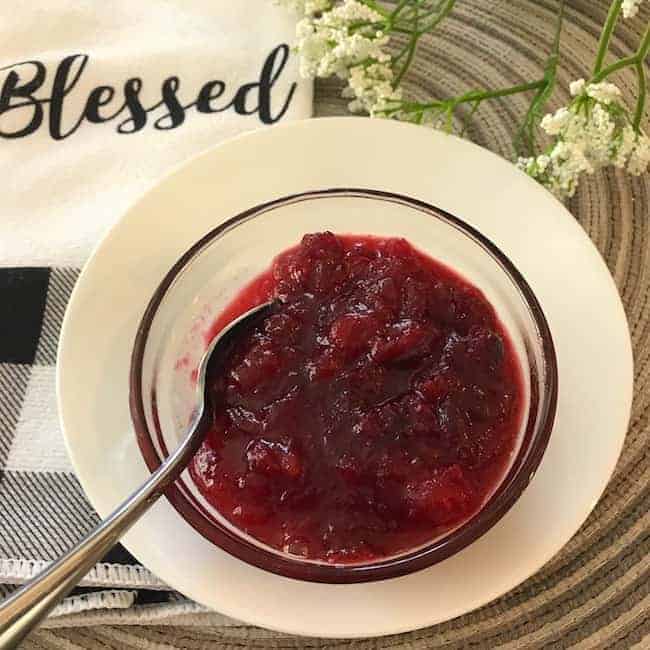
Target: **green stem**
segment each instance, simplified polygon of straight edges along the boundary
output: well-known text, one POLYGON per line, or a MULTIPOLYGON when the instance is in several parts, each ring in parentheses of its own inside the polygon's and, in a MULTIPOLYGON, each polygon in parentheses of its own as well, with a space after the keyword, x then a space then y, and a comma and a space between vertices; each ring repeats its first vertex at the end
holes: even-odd
POLYGON ((371 27, 376 30, 387 31, 403 34, 410 36, 414 34, 413 30, 394 25, 390 25, 388 20, 384 22, 380 22, 360 21, 352 23, 348 26, 348 32, 353 33, 358 30, 364 28, 371 27))
POLYGON ((544 69, 543 83, 533 98, 522 123, 517 131, 513 140, 513 147, 517 155, 522 153, 521 143, 525 141, 529 156, 533 154, 535 147, 535 130, 537 120, 553 91, 556 83, 557 69, 558 64, 562 29, 565 7, 565 0, 560 0, 553 44, 544 69))
POLYGON ((400 1, 394 10, 391 12, 390 17, 391 22, 393 22, 402 10, 410 1, 411 0, 400 0, 400 1))
POLYGON ((419 35, 417 34, 418 20, 418 8, 416 8, 413 19, 415 28, 407 46, 407 57, 393 83, 393 88, 396 88, 400 83, 410 67, 417 48, 417 43, 419 39, 419 35))
POLYGON ((613 0, 608 13, 599 41, 598 48, 593 71, 593 77, 600 73, 606 55, 609 49, 610 40, 618 19, 622 6, 622 0, 613 0))
POLYGON ((638 82, 638 94, 635 111, 632 122, 635 131, 639 131, 644 112, 647 93, 647 82, 645 66, 645 60, 650 50, 650 27, 648 27, 635 54, 621 59, 602 69, 590 79, 589 83, 599 83, 607 77, 615 72, 625 68, 633 66, 636 71, 638 82))
POLYGON ((604 68, 592 77, 589 83, 597 83, 601 81, 611 74, 626 67, 635 66, 640 62, 642 63, 648 54, 650 47, 650 28, 647 28, 645 34, 635 54, 621 59, 604 68))
POLYGON ((453 110, 458 106, 467 103, 476 102, 480 102, 484 100, 508 96, 540 88, 545 80, 541 79, 536 81, 516 85, 511 87, 488 91, 472 91, 451 99, 423 103, 403 101, 382 112, 388 114, 399 112, 414 113, 421 111, 427 111, 436 109, 441 111, 445 111, 449 109, 453 110))
POLYGON ((390 31, 393 32, 407 35, 411 36, 415 33, 414 30, 399 26, 395 25, 391 26, 390 31))
POLYGON ((433 31, 437 26, 452 10, 455 4, 456 0, 448 0, 445 4, 442 9, 434 19, 423 29, 419 32, 422 34, 433 31))
MULTIPOLYGON (((400 69, 393 83, 393 87, 397 87, 401 82, 408 71, 411 65, 417 49, 417 44, 420 37, 424 34, 433 30, 451 11, 455 4, 456 0, 445 0, 444 5, 437 5, 436 9, 438 12, 435 18, 423 29, 418 28, 422 18, 419 12, 419 7, 413 8, 413 14, 410 18, 413 28, 406 50, 402 50, 394 60, 394 63, 402 57, 406 53, 406 59, 400 69)), ((391 22, 405 6, 409 0, 401 0, 391 15, 391 22)), ((398 26, 394 25, 388 25, 388 31, 397 31, 398 26)), ((428 17, 434 11, 430 10, 424 15, 428 17)))
POLYGON ((408 47, 408 52, 407 57, 398 74, 393 83, 393 87, 395 88, 399 85, 410 66, 414 57, 417 47, 417 42, 419 38, 415 33, 411 37, 408 47))
POLYGON ((551 52, 551 58, 555 57, 555 64, 557 64, 557 60, 559 56, 560 45, 562 28, 564 18, 565 8, 565 0, 560 0, 560 2, 555 31, 553 44, 551 52))
MULTIPOLYGON (((440 14, 442 10, 446 10, 446 1, 438 4, 435 8, 420 13, 417 8, 411 8, 411 12, 408 16, 403 19, 405 23, 413 20, 416 12, 420 21, 425 20, 431 16, 440 14)), ((431 29, 430 25, 427 25, 426 29, 420 30, 423 33, 431 29)), ((433 26, 437 25, 439 21, 437 21, 433 26)))
POLYGON ((392 58, 392 65, 396 65, 409 50, 410 48, 410 38, 401 50, 400 50, 398 54, 393 57, 392 58))
POLYGON ((633 66, 637 64, 637 55, 632 55, 627 57, 623 58, 604 68, 590 79, 590 83, 598 83, 613 73, 628 66, 633 66))
POLYGON ((640 130, 641 121, 644 113, 647 88, 647 83, 643 59, 637 63, 636 67, 638 80, 638 96, 633 121, 633 127, 637 134, 640 130))
POLYGON ((507 88, 488 91, 472 91, 461 96, 454 100, 448 100, 455 106, 472 101, 482 101, 486 99, 498 98, 540 88, 545 81, 542 79, 537 81, 520 84, 507 88))

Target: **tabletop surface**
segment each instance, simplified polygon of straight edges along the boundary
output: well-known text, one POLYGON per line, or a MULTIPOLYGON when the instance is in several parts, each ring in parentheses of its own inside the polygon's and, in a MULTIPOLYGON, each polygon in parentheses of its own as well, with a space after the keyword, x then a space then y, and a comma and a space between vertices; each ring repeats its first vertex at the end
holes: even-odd
MULTIPOLYGON (((584 526, 555 558, 522 585, 487 606, 445 624, 399 636, 354 642, 354 648, 425 648, 648 647, 650 643, 650 458, 647 453, 650 425, 650 281, 650 177, 631 178, 612 170, 586 179, 568 206, 601 251, 622 295, 630 326, 635 356, 635 397, 630 429, 616 471, 605 493, 584 526)), ((420 97, 452 95, 466 89, 497 87, 537 78, 550 43, 555 0, 462 0, 435 37, 423 42, 409 82, 411 92, 420 97)), ((169 619, 166 625, 56 628, 36 632, 23 648, 188 648, 211 647, 328 648, 345 646, 348 642, 291 637, 247 626, 202 626, 200 615, 180 625, 169 619)), ((592 61, 599 29, 608 5, 607 1, 569 0, 563 38, 564 62, 552 108, 566 102, 568 82, 585 75, 585 61, 592 61)), ((494 151, 510 157, 511 137, 526 106, 524 97, 483 105, 473 122, 468 137, 494 151)), ((650 16, 650 4, 645 2, 638 18, 624 23, 614 36, 612 48, 617 57, 629 53, 650 16)), ((345 114, 338 84, 328 81, 316 84, 316 116, 345 114)), ((628 98, 634 90, 634 77, 622 75, 619 82, 628 98)))

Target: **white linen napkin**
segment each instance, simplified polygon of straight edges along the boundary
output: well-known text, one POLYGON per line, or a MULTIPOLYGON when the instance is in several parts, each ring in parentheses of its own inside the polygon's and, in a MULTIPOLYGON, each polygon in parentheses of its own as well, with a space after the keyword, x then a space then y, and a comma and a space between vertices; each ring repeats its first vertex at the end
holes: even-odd
POLYGON ((98 238, 153 181, 190 156, 233 135, 285 119, 308 117, 311 112, 311 84, 298 79, 295 60, 287 52, 295 31, 292 18, 267 0, 31 0, 27 1, 3 0, 0 6, 0 162, 2 194, 0 205, 0 264, 81 266, 98 238))

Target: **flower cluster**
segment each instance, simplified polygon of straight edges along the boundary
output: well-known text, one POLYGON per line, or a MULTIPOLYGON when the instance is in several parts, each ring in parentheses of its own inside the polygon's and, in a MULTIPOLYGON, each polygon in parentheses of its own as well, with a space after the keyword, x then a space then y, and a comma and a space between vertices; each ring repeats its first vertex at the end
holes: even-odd
POLYGON ((393 87, 394 75, 391 66, 385 63, 370 63, 356 66, 350 69, 348 85, 343 92, 343 96, 353 99, 348 105, 351 112, 366 112, 373 116, 380 116, 382 110, 402 99, 402 89, 393 87))
POLYGON ((302 17, 297 26, 297 49, 300 55, 300 74, 308 78, 337 76, 349 82, 342 95, 350 100, 349 107, 352 112, 367 112, 374 116, 389 103, 401 100, 401 91, 394 88, 394 75, 391 56, 386 49, 390 37, 385 33, 386 21, 384 16, 360 0, 345 0, 337 5, 328 0, 281 0, 284 5, 299 13, 302 17))
POLYGON ((306 16, 297 24, 298 49, 301 54, 301 73, 308 77, 326 77, 334 75, 346 78, 350 68, 369 59, 383 63, 391 58, 383 49, 390 38, 379 29, 383 22, 382 16, 357 0, 347 0, 343 3, 320 15, 306 16))
POLYGON ((625 18, 630 18, 634 17, 638 13, 641 0, 623 0, 622 5, 622 13, 625 18))
POLYGON ((570 104, 542 118, 541 128, 555 139, 553 145, 544 153, 536 157, 520 158, 518 165, 531 176, 546 186, 560 198, 568 198, 574 194, 580 176, 584 173, 590 174, 601 168, 611 165, 625 169, 633 175, 640 175, 646 171, 650 162, 650 138, 641 132, 637 133, 631 123, 628 113, 619 101, 621 96, 620 90, 613 84, 607 82, 587 84, 583 79, 571 83, 570 90, 574 98, 570 104))
POLYGON ((572 99, 568 105, 540 120, 543 107, 550 97, 556 84, 565 1, 559 2, 554 40, 541 79, 504 88, 471 90, 450 98, 419 102, 403 96, 400 84, 414 59, 419 39, 432 31, 452 11, 456 0, 402 0, 386 3, 375 0, 272 0, 299 15, 296 32, 301 75, 308 78, 335 76, 347 82, 343 92, 351 112, 365 112, 374 117, 391 118, 464 134, 469 121, 483 101, 534 91, 529 108, 513 142, 516 153, 524 148, 530 157, 520 158, 517 165, 561 198, 573 196, 581 176, 612 165, 636 175, 646 172, 650 164, 650 139, 639 126, 645 113, 647 78, 645 62, 650 50, 650 26, 646 26, 636 52, 603 67, 615 27, 620 17, 631 18, 638 14, 643 0, 612 0, 599 42, 593 75, 597 82, 575 81, 570 86, 572 99), (638 94, 634 117, 625 106, 619 88, 608 81, 611 74, 625 68, 635 69, 638 81, 638 94), (553 144, 539 155, 534 134, 538 126, 551 138, 553 144), (399 35, 397 47, 389 51, 390 38, 395 34, 399 35), (460 129, 456 118, 462 118, 460 129), (463 106, 463 114, 456 113, 463 106))

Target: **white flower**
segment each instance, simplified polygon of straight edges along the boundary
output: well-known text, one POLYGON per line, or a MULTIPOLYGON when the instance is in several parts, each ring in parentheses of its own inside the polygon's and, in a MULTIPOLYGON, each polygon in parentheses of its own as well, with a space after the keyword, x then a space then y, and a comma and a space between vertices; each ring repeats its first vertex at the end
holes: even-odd
POLYGON ((650 138, 645 134, 641 133, 637 137, 634 148, 629 158, 627 165, 628 172, 634 175, 638 176, 647 172, 650 164, 650 138))
POLYGON ((538 156, 536 161, 538 167, 541 172, 544 172, 548 166, 550 164, 551 160, 550 156, 542 154, 543 155, 538 156))
POLYGON ((607 104, 618 100, 621 96, 621 91, 614 84, 606 82, 597 83, 589 84, 586 88, 586 94, 590 97, 600 102, 607 104))
POLYGON ((627 165, 632 165, 631 157, 634 153, 639 136, 629 124, 622 129, 617 143, 614 144, 614 150, 612 156, 612 164, 618 168, 623 168, 627 165))
MULTIPOLYGON (((391 57, 385 49, 390 39, 382 30, 385 26, 385 19, 381 14, 358 0, 345 0, 336 6, 330 2, 328 11, 307 13, 297 26, 297 49, 300 55, 300 73, 307 78, 337 76, 348 80, 348 85, 343 92, 344 97, 350 98, 349 109, 354 112, 366 111, 373 116, 391 104, 401 99, 401 91, 393 89, 394 75, 391 66, 391 57)), ((322 0, 314 0, 304 3, 306 9, 322 6, 322 0)))
POLYGON ((630 18, 634 17, 638 13, 641 0, 623 0, 622 5, 622 13, 625 18, 630 18))
POLYGON ((569 87, 571 96, 576 97, 585 94, 593 99, 608 104, 621 98, 621 92, 619 88, 613 84, 608 82, 604 82, 587 84, 584 79, 580 79, 571 82, 569 87))
POLYGON ((393 88, 394 75, 391 67, 384 63, 375 63, 368 65, 359 65, 351 68, 347 87, 344 91, 344 96, 354 98, 348 108, 353 112, 367 111, 373 117, 380 111, 388 107, 391 103, 400 101, 402 97, 401 90, 393 88))
POLYGON ((642 133, 637 133, 631 125, 628 114, 618 102, 621 91, 611 83, 587 84, 582 80, 571 84, 571 93, 575 98, 570 105, 544 117, 541 124, 546 133, 555 137, 555 142, 548 152, 533 158, 521 158, 517 165, 528 174, 542 183, 560 198, 572 197, 582 173, 590 174, 601 168, 611 165, 621 168, 627 168, 630 173, 638 175, 644 172, 650 163, 650 139, 642 133))
POLYGON ((584 120, 583 131, 574 136, 575 141, 585 142, 583 146, 589 158, 596 167, 603 167, 609 165, 616 145, 615 133, 617 125, 609 113, 601 104, 597 103, 592 107, 589 118, 584 120))
POLYGON ((357 0, 344 0, 344 2, 319 15, 306 16, 297 25, 297 48, 301 56, 300 65, 301 74, 306 77, 326 77, 337 75, 342 78, 348 78, 350 68, 368 60, 382 63, 390 60, 390 56, 384 49, 390 39, 378 28, 384 25, 384 19, 379 13, 357 0))
POLYGON ((570 93, 574 97, 583 93, 586 83, 584 79, 578 79, 578 80, 571 82, 569 87, 570 93))
POLYGON ((557 135, 567 124, 571 118, 571 114, 568 108, 562 107, 553 114, 549 114, 545 115, 541 122, 541 127, 548 135, 557 135))
POLYGON ((548 175, 549 189, 559 196, 572 196, 576 189, 579 178, 583 172, 593 173, 594 169, 585 150, 583 142, 571 142, 559 141, 553 148, 550 154, 550 162, 548 167, 545 171, 548 175))

